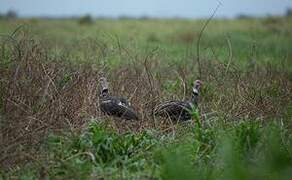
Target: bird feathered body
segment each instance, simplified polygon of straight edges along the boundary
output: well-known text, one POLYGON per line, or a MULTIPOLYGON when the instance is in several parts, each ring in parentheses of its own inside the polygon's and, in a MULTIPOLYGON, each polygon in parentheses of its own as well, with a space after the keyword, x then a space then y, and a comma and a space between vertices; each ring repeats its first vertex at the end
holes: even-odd
POLYGON ((123 98, 117 97, 109 96, 107 97, 103 97, 101 100, 100 105, 101 111, 107 114, 108 115, 119 117, 129 120, 132 119, 138 119, 138 117, 132 106, 123 98))
POLYGON ((195 107, 193 103, 190 101, 168 101, 156 107, 155 111, 155 115, 161 116, 164 117, 168 117, 173 120, 188 120, 192 118, 192 114, 191 113, 194 107, 195 107))
POLYGON ((191 100, 185 101, 169 101, 161 104, 156 107, 154 111, 154 115, 172 119, 173 120, 185 121, 188 120, 192 119, 192 114, 197 106, 198 100, 199 90, 201 85, 201 81, 197 80, 193 88, 193 91, 191 100))
POLYGON ((113 116, 119 117, 127 120, 136 119, 138 119, 138 116, 136 112, 135 112, 133 108, 128 101, 124 98, 120 97, 110 96, 108 89, 108 86, 105 78, 101 80, 101 84, 102 88, 100 100, 100 107, 101 111, 108 115, 113 116))

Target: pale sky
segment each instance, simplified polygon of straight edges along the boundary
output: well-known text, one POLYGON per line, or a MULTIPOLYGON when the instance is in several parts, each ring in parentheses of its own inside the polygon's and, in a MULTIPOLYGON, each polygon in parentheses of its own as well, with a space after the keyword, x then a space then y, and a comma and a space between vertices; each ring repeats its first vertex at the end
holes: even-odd
MULTIPOLYGON (((70 16, 78 16, 86 14, 90 14, 94 16, 106 16, 110 17, 129 16, 137 17, 144 16, 167 18, 175 17, 190 18, 206 17, 210 15, 215 7, 217 6, 218 2, 217 0, 0 0, 0 13, 4 13, 11 9, 16 11, 20 16, 24 17, 47 16, 51 17, 70 16)), ((280 15, 284 14, 287 8, 292 8, 292 0, 221 0, 222 4, 215 17, 234 17, 239 14, 253 15, 255 16, 276 15, 280 15)))

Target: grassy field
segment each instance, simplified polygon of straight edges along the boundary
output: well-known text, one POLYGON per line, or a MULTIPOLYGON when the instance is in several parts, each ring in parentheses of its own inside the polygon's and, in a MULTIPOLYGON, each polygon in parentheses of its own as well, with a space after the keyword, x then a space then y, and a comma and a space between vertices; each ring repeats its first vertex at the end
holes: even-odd
POLYGON ((11 19, 0 19, 1 46, 0 51, 0 73, 1 79, 0 100, 0 141, 0 173, 3 179, 147 179, 253 179, 257 178, 274 179, 290 179, 292 175, 292 17, 269 17, 260 19, 212 20, 203 34, 200 45, 199 66, 197 58, 197 42, 205 20, 167 20, 141 19, 99 20, 81 23, 77 20, 11 19), (188 99, 193 81, 198 78, 204 81, 198 109, 192 121, 179 123, 153 117, 152 110, 158 103, 172 99, 188 99), (98 107, 98 79, 102 76, 108 77, 112 94, 127 97, 142 117, 137 121, 129 121, 103 116, 98 107))

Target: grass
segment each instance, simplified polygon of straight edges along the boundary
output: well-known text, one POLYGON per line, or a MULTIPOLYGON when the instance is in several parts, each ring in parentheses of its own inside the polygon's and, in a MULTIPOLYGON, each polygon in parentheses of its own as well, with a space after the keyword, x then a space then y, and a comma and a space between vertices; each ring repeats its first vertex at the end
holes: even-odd
POLYGON ((117 134, 96 121, 89 122, 88 128, 79 134, 66 133, 60 136, 53 135, 49 135, 42 147, 43 151, 49 154, 44 159, 40 159, 38 163, 42 166, 36 166, 29 164, 24 169, 17 169, 2 176, 11 177, 41 178, 44 176, 52 178, 79 179, 99 178, 114 179, 150 179, 154 178, 171 179, 193 179, 194 177, 202 179, 251 179, 260 177, 270 179, 289 179, 291 176, 291 167, 292 163, 291 154, 291 139, 288 138, 287 130, 277 123, 273 122, 263 128, 258 121, 249 122, 245 121, 231 125, 223 129, 199 127, 193 124, 179 127, 184 131, 175 136, 165 135, 153 130, 145 130, 139 133, 133 133, 117 134))
POLYGON ((291 107, 292 74, 291 58, 292 52, 290 48, 292 44, 291 18, 270 17, 261 19, 215 20, 210 23, 202 39, 201 50, 201 66, 203 86, 198 109, 193 110, 193 121, 178 123, 152 117, 152 110, 158 103, 171 99, 189 99, 192 83, 198 76, 198 69, 195 59, 196 42, 200 29, 204 22, 200 20, 98 20, 83 24, 76 20, 54 20, 30 19, 0 20, 1 29, 0 66, 1 85, 0 94, 0 125, 1 129, 0 154, 0 172, 3 179, 17 178, 26 179, 193 179, 253 179, 257 178, 274 179, 288 179, 292 176, 291 107), (102 74, 108 77, 112 94, 127 97, 141 116, 140 121, 128 121, 104 116, 98 109, 98 79, 102 74), (26 24, 13 34, 9 36, 20 24, 26 24))

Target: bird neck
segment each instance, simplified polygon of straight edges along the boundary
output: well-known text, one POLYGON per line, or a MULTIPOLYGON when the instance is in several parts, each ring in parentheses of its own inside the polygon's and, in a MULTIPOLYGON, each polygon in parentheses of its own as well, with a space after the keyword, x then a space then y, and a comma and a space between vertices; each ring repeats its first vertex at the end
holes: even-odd
POLYGON ((197 105, 198 101, 198 95, 194 95, 194 93, 191 98, 191 102, 195 105, 197 105))
POLYGON ((108 89, 103 89, 101 93, 101 97, 106 98, 104 97, 108 97, 109 93, 108 89))
POLYGON ((194 86, 192 93, 191 102, 196 105, 197 105, 198 100, 199 96, 199 89, 195 87, 194 86))

